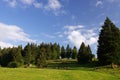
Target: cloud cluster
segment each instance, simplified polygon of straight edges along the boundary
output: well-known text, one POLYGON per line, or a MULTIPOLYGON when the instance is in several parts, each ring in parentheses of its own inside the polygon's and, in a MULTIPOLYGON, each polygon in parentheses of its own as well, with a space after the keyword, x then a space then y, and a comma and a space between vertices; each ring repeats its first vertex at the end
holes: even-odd
POLYGON ((120 5, 120 0, 96 0, 95 5, 97 7, 102 7, 103 9, 103 6, 108 5, 112 6, 109 4, 113 4, 120 5))
POLYGON ((14 7, 17 5, 17 1, 15 0, 2 0, 7 3, 8 3, 9 6, 14 7))
POLYGON ((95 5, 96 7, 104 5, 103 4, 103 2, 98 0, 95 5))
POLYGON ((16 7, 21 4, 23 8, 23 6, 27 7, 30 6, 34 6, 36 8, 40 8, 46 11, 52 11, 56 16, 58 13, 62 13, 65 11, 61 10, 62 6, 62 5, 59 0, 48 0, 46 4, 42 3, 44 2, 39 2, 36 0, 2 0, 7 3, 9 3, 7 4, 11 7, 16 7))
POLYGON ((35 40, 30 39, 28 34, 27 34, 19 27, 15 25, 9 25, 2 23, 0 23, 0 45, 2 48, 5 47, 12 47, 13 46, 10 42, 9 44, 10 41, 15 42, 35 42, 35 40))
POLYGON ((78 25, 76 26, 65 26, 64 28, 66 29, 65 34, 67 35, 67 39, 72 43, 78 48, 79 48, 82 42, 85 42, 88 46, 88 44, 91 45, 98 43, 97 42, 98 36, 95 32, 94 29, 88 29, 90 30, 86 29, 85 28, 83 25, 78 25))

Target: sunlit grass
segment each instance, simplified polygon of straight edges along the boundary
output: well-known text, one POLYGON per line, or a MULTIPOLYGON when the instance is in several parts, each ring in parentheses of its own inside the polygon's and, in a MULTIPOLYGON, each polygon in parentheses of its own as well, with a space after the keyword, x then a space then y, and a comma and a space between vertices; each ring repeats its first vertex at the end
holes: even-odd
POLYGON ((113 75, 109 73, 106 73, 106 70, 103 70, 103 72, 96 71, 80 70, 66 70, 50 69, 46 69, 30 68, 14 68, 16 69, 10 68, 0 68, 0 80, 97 80, 95 79, 100 80, 118 80, 120 79, 119 76, 113 75))

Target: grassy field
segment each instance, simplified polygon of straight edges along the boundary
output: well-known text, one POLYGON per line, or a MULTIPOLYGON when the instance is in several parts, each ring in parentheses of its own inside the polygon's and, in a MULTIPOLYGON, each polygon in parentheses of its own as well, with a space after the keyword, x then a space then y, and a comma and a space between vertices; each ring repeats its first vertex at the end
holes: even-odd
POLYGON ((63 63, 57 62, 51 62, 53 63, 49 64, 49 67, 45 69, 31 68, 0 68, 0 80, 97 80, 95 79, 100 80, 120 80, 120 70, 118 69, 109 69, 103 68, 99 69, 95 69, 91 67, 80 66, 77 64, 76 63, 72 64, 71 64, 72 62, 71 61, 66 63, 62 62, 63 63), (58 70, 57 66, 61 67, 58 70), (71 67, 67 67, 69 66, 71 65, 71 67), (56 63, 58 64, 55 64, 56 63))

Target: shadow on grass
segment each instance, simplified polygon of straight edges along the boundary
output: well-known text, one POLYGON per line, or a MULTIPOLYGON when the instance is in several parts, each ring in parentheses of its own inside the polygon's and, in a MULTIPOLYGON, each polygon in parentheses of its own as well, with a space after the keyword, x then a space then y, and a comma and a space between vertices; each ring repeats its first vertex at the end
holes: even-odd
POLYGON ((59 61, 55 61, 48 63, 48 68, 56 69, 61 70, 87 70, 88 71, 89 70, 90 71, 95 69, 97 65, 97 62, 93 62, 88 64, 81 64, 74 60, 67 60, 65 61, 61 60, 57 60, 59 61))

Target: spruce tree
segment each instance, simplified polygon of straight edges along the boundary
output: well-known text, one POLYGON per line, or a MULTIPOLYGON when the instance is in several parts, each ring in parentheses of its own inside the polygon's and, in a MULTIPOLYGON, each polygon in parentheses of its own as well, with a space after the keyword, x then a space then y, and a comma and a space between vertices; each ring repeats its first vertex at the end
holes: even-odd
POLYGON ((77 49, 74 45, 74 48, 72 50, 72 58, 75 59, 76 59, 77 55, 77 49))
POLYGON ((25 64, 29 66, 31 61, 31 47, 29 43, 25 46, 23 53, 24 61, 25 64))
POLYGON ((84 63, 88 63, 92 61, 92 55, 93 55, 89 45, 86 47, 84 43, 83 41, 78 52, 77 58, 78 62, 83 64, 84 63))
POLYGON ((66 48, 66 58, 70 59, 69 58, 71 57, 71 49, 69 45, 69 43, 66 48))
POLYGON ((65 54, 66 54, 64 46, 62 46, 61 49, 61 58, 65 58, 65 54))
POLYGON ((37 67, 42 68, 47 66, 46 62, 45 49, 46 48, 40 47, 39 51, 36 57, 36 62, 35 60, 37 67))
POLYGON ((89 45, 86 47, 87 51, 87 56, 88 62, 92 62, 92 59, 94 56, 92 53, 90 46, 89 45))
POLYGON ((86 63, 85 55, 87 52, 86 53, 86 48, 84 43, 83 41, 78 52, 77 59, 79 63, 86 63))
POLYGON ((97 54, 99 62, 101 65, 105 65, 114 63, 115 64, 120 64, 120 30, 113 24, 109 18, 106 18, 106 19, 103 26, 102 27, 101 31, 99 35, 98 46, 97 54))

